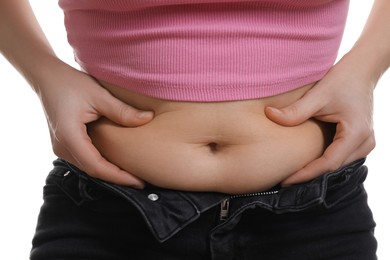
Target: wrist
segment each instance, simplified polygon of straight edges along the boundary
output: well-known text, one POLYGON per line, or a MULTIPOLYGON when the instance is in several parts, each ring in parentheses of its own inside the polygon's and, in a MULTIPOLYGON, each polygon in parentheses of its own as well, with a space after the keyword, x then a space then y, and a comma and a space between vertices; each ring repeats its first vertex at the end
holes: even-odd
POLYGON ((346 60, 348 62, 349 66, 353 66, 353 70, 355 75, 366 82, 370 83, 374 88, 381 77, 386 71, 389 67, 390 63, 390 55, 380 51, 359 45, 355 45, 350 51, 343 56, 342 60, 346 60))
POLYGON ((58 84, 58 77, 55 76, 65 73, 65 70, 69 70, 70 66, 62 61, 54 55, 42 55, 36 63, 40 66, 29 66, 27 70, 22 73, 32 88, 37 94, 39 96, 41 96, 43 89, 47 86, 53 86, 53 84, 58 84))

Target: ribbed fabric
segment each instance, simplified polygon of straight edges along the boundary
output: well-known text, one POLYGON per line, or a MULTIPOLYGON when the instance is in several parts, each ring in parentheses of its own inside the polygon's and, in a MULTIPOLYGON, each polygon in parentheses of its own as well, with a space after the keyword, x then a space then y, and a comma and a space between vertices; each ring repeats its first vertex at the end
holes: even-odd
POLYGON ((222 101, 261 98, 286 92, 321 79, 333 64, 336 58, 347 16, 349 0, 263 0, 253 1, 235 0, 62 0, 58 1, 64 12, 69 42, 74 49, 76 60, 84 70, 99 79, 145 95, 163 99, 186 101, 222 101))

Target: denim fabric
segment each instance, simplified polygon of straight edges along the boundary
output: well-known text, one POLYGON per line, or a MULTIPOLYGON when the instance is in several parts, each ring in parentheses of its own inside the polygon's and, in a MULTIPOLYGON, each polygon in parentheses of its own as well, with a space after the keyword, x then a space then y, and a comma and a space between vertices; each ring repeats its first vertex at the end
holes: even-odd
POLYGON ((376 241, 374 235, 375 222, 367 203, 367 196, 363 184, 367 174, 364 158, 307 183, 283 188, 276 187, 269 191, 256 194, 246 194, 238 196, 216 193, 185 192, 165 189, 149 186, 141 190, 111 184, 91 177, 65 161, 59 159, 54 162, 54 168, 49 174, 44 190, 44 202, 39 217, 31 255, 31 260, 56 259, 189 259, 199 260, 280 259, 361 259, 367 260, 376 259, 376 241))

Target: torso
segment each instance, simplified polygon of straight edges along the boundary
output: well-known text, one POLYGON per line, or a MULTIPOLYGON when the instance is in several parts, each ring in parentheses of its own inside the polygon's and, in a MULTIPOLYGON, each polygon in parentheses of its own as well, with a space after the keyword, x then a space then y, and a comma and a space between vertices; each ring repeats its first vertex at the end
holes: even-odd
POLYGON ((168 101, 140 95, 125 89, 102 82, 100 83, 115 96, 135 108, 154 111, 154 120, 142 126, 131 128, 122 127, 102 118, 89 127, 89 132, 93 142, 105 158, 127 171, 156 186, 173 189, 193 191, 214 191, 234 194, 263 191, 276 185, 314 159, 319 157, 325 149, 331 128, 315 120, 309 120, 299 126, 285 127, 275 124, 266 117, 264 112, 265 106, 283 107, 294 102, 304 95, 314 84, 311 84, 277 96, 253 100, 205 103, 168 101))

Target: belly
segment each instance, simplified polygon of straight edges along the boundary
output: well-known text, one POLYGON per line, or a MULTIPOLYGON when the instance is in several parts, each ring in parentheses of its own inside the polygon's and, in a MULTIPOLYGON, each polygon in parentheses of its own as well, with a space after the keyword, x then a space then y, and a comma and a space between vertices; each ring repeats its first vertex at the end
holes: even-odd
POLYGON ((112 94, 130 105, 140 109, 151 110, 155 113, 154 119, 146 125, 131 128, 120 126, 104 118, 95 122, 88 127, 92 141, 106 159, 151 184, 165 188, 192 191, 211 191, 235 194, 262 191, 273 187, 312 160, 319 157, 325 149, 330 131, 329 127, 313 120, 309 120, 299 126, 291 127, 283 127, 272 122, 264 115, 264 106, 271 105, 278 107, 290 104, 302 96, 312 85, 306 86, 288 93, 264 99, 240 101, 199 103, 166 101, 140 95, 102 82, 102 86, 109 90, 112 94))

